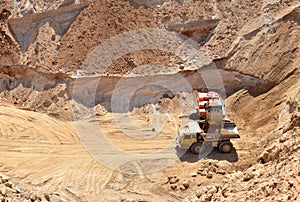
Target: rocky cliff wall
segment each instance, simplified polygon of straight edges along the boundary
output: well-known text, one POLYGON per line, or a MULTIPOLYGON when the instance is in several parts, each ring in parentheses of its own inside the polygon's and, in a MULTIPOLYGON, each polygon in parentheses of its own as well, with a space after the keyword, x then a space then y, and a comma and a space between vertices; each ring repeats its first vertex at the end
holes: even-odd
POLYGON ((19 43, 22 51, 25 52, 28 48, 36 39, 39 30, 47 21, 54 30, 56 34, 62 36, 68 29, 82 10, 88 5, 86 4, 80 4, 76 5, 61 7, 55 10, 47 11, 43 13, 37 13, 25 15, 24 17, 10 19, 8 22, 9 28, 15 38, 19 43))

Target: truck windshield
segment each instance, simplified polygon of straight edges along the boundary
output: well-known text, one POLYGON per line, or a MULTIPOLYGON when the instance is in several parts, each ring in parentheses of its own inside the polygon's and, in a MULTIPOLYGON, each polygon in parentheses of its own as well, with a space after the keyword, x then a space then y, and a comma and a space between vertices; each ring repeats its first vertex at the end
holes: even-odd
POLYGON ((190 139, 190 135, 186 134, 188 135, 184 135, 184 139, 190 139))

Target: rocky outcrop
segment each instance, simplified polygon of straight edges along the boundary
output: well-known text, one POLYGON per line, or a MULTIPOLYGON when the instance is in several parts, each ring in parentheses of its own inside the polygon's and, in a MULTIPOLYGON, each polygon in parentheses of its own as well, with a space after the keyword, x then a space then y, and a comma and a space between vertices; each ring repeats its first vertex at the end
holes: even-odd
MULTIPOLYGON (((246 88, 257 85, 259 80, 250 76, 242 75, 238 73, 215 69, 208 66, 195 70, 184 70, 179 72, 160 74, 146 75, 105 76, 72 78, 67 75, 61 74, 42 73, 33 69, 13 68, 2 68, 0 79, 0 92, 2 96, 14 103, 23 105, 24 108, 46 112, 50 108, 54 112, 57 107, 70 106, 69 100, 72 99, 79 103, 91 108, 99 104, 103 105, 108 111, 119 112, 126 112, 131 111, 135 108, 151 103, 155 103, 164 96, 172 97, 181 92, 193 92, 193 90, 214 90, 225 96, 226 93, 231 93, 241 88, 246 88), (49 97, 48 93, 53 94, 49 97)), ((72 113, 70 107, 64 112, 72 113)))
POLYGON ((279 160, 279 159, 289 155, 293 155, 294 152, 300 151, 300 139, 299 135, 300 129, 299 131, 300 125, 300 108, 298 109, 291 115, 289 122, 286 126, 286 127, 279 128, 276 132, 277 133, 282 133, 281 137, 274 142, 274 143, 264 150, 258 159, 258 162, 263 163, 267 163, 271 161, 279 160))
MULTIPOLYGON (((219 92, 224 95, 227 93, 231 93, 239 89, 257 85, 259 81, 255 78, 245 75, 241 75, 238 73, 221 70, 211 70, 206 69, 195 71, 183 71, 177 73, 145 76, 123 77, 107 77, 85 78, 77 79, 73 87, 74 98, 80 99, 84 103, 96 102, 103 100, 111 100, 114 112, 125 112, 130 111, 135 107, 139 107, 145 104, 152 103, 156 103, 163 95, 174 96, 180 92, 193 92, 193 90, 214 90, 219 92)), ((112 109, 107 109, 111 111, 112 109)))
POLYGON ((59 35, 63 35, 68 29, 77 17, 82 10, 88 5, 86 4, 78 4, 80 5, 67 6, 58 8, 57 10, 53 10, 47 11, 43 13, 29 14, 21 18, 14 18, 9 20, 8 24, 9 28, 13 35, 20 45, 22 51, 24 52, 29 48, 30 44, 34 42, 38 33, 39 28, 41 28, 47 21, 55 31, 55 33, 59 35))
POLYGON ((3 6, 3 10, 1 6, 0 13, 0 42, 1 46, 0 51, 1 58, 0 59, 0 66, 5 65, 11 65, 15 63, 19 60, 19 51, 17 47, 17 43, 13 40, 13 38, 10 34, 7 27, 8 18, 11 17, 11 13, 12 14, 10 10, 4 7, 3 6))
POLYGON ((205 20, 199 19, 201 20, 190 21, 186 23, 176 24, 172 24, 167 26, 167 29, 171 31, 175 31, 191 38, 197 42, 201 44, 202 44, 209 40, 214 30, 217 26, 218 25, 220 20, 213 19, 209 20, 205 20))

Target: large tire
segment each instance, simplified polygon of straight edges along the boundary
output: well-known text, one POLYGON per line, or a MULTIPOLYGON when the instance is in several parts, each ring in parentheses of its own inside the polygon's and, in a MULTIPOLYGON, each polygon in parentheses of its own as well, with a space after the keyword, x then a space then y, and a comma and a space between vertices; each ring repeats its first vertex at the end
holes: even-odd
POLYGON ((233 146, 231 142, 229 141, 223 141, 219 146, 219 151, 223 153, 231 153, 233 148, 233 146))
POLYGON ((195 154, 199 154, 202 150, 203 143, 201 142, 198 142, 194 143, 191 147, 191 152, 195 154))

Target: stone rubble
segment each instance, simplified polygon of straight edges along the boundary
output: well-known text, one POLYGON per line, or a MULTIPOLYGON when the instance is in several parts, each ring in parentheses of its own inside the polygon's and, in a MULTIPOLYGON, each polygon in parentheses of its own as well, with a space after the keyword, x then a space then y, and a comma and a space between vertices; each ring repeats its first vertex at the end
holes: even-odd
MULTIPOLYGON (((51 201, 51 199, 54 195, 52 192, 51 194, 45 193, 36 193, 32 191, 32 190, 17 186, 11 179, 11 178, 4 174, 0 173, 0 202, 32 202, 47 201, 51 201)), ((55 196, 55 200, 58 199, 59 196, 55 196)))

